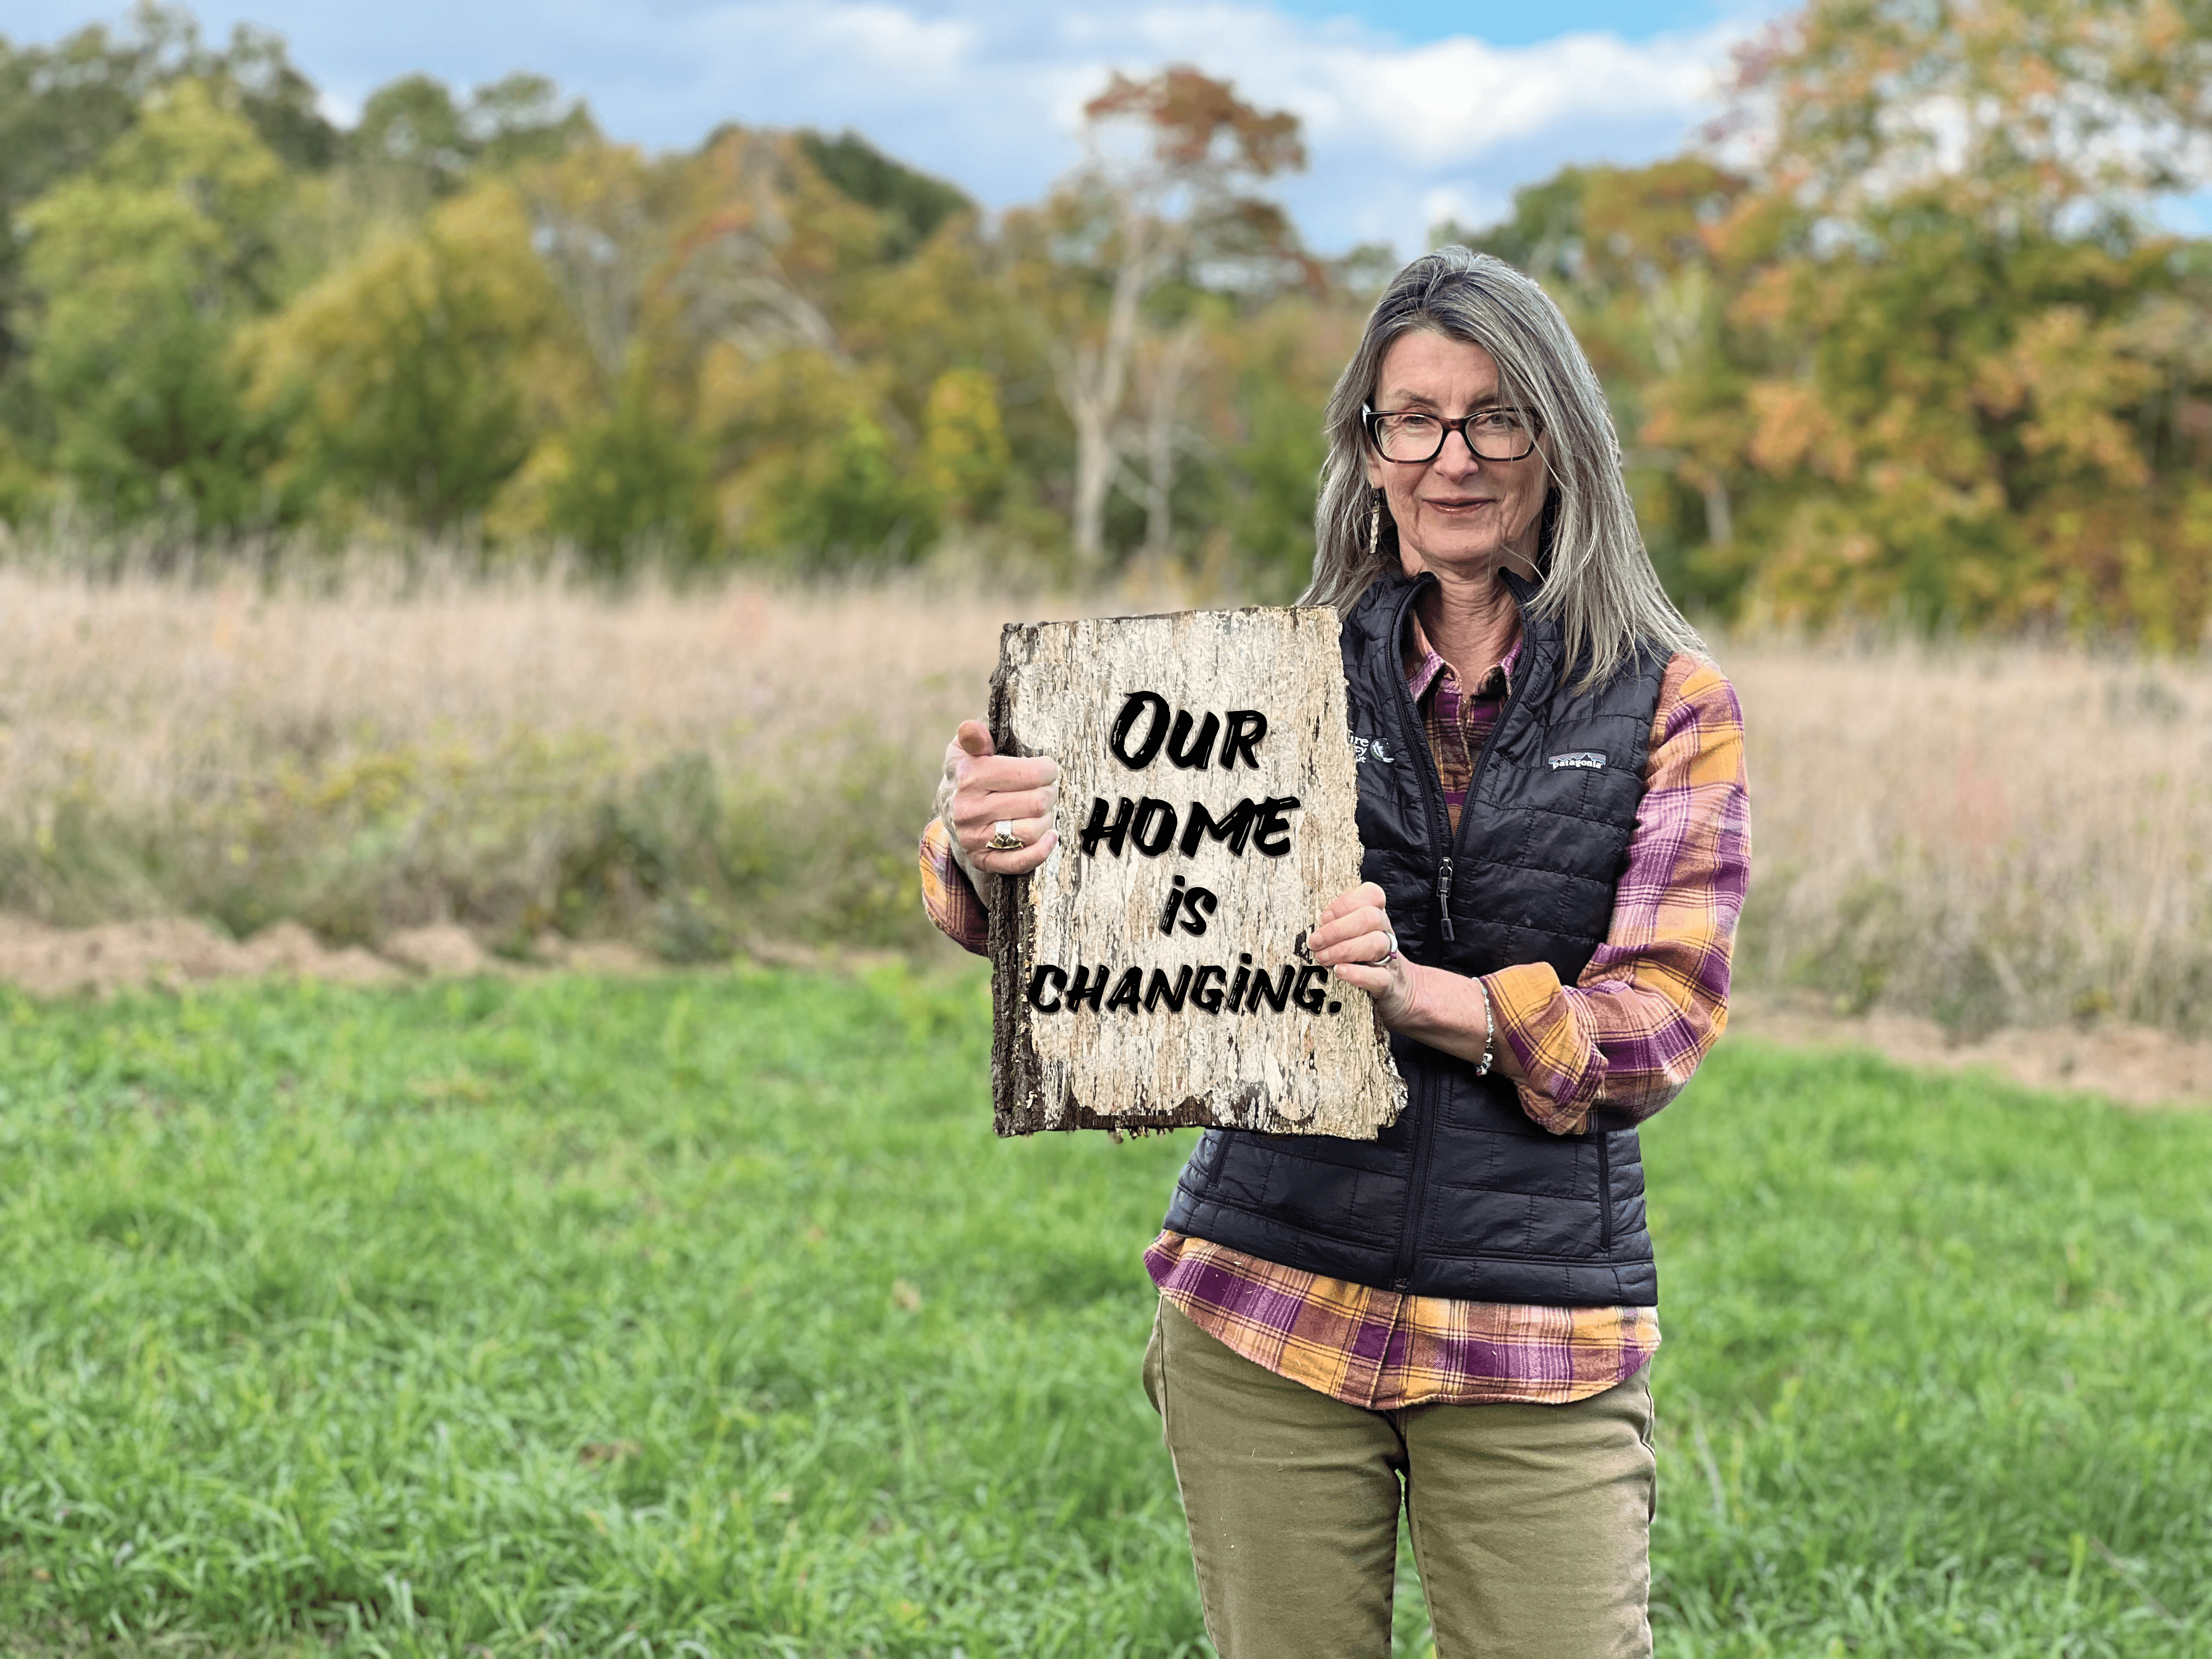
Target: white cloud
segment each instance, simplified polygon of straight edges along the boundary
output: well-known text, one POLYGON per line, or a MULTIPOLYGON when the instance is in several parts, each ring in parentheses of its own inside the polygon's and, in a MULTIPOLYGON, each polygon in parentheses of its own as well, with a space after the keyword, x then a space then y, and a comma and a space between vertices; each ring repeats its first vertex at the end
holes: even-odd
POLYGON ((1448 184, 1431 187, 1422 193, 1419 199, 1419 222, 1426 227, 1449 221, 1467 227, 1497 222, 1506 212, 1510 204, 1504 193, 1470 190, 1459 185, 1448 184))
POLYGON ((841 88, 872 88, 907 102, 956 90, 983 60, 985 43, 975 25, 963 19, 925 16, 913 9, 869 0, 832 0, 831 3, 762 3, 690 8, 671 20, 664 52, 679 77, 688 65, 695 80, 721 81, 757 94, 785 99, 796 88, 838 99, 841 88))
POLYGON ((1316 138, 1394 146, 1408 158, 1440 164, 1472 159, 1498 144, 1581 118, 1651 115, 1682 119, 1710 99, 1730 34, 1718 30, 1632 45, 1610 34, 1578 32, 1528 46, 1501 47, 1464 36, 1412 46, 1346 31, 1318 29, 1262 7, 1219 7, 1202 10, 1180 8, 1140 14, 1132 32, 1154 63, 1182 58, 1234 78, 1248 94, 1297 109, 1316 138))
POLYGON ((681 100, 719 100, 735 118, 856 127, 893 152, 955 179, 994 207, 1033 198, 1075 159, 1080 107, 1116 68, 1137 75, 1179 60, 1233 80, 1247 99, 1300 115, 1314 162, 1311 173, 1283 187, 1310 238, 1325 248, 1371 238, 1416 245, 1443 199, 1463 216, 1489 217, 1503 209, 1511 188, 1571 160, 1641 161, 1671 150, 1713 109, 1719 71, 1742 24, 1632 44, 1608 33, 1579 33, 1525 46, 1497 46, 1464 36, 1409 47, 1352 23, 1310 23, 1256 3, 1116 7, 1103 0, 1023 14, 976 5, 933 12, 873 0, 828 0, 827 4, 744 3, 696 10, 684 23, 696 45, 695 87, 681 100))
MULTIPOLYGON (((1326 250, 1379 238, 1411 248, 1446 201, 1462 220, 1500 212, 1514 188, 1571 161, 1643 161, 1672 151, 1712 109, 1716 76, 1748 21, 1634 43, 1602 33, 1567 33, 1529 46, 1502 46, 1465 37, 1408 46, 1355 21, 1294 19, 1261 0, 1179 4, 1085 0, 1042 7, 999 0, 384 0, 375 8, 332 7, 309 0, 201 0, 196 9, 214 37, 246 14, 283 33, 336 110, 353 109, 379 82, 417 69, 466 86, 528 67, 585 94, 608 131, 653 145, 690 145, 720 122, 858 128, 891 153, 952 179, 994 208, 1035 198, 1076 158, 1080 107, 1115 68, 1137 75, 1182 60, 1230 79, 1254 102, 1294 110, 1304 123, 1313 167, 1282 191, 1311 240, 1326 250)), ((16 39, 50 38, 79 21, 112 15, 118 0, 16 0, 16 39)))

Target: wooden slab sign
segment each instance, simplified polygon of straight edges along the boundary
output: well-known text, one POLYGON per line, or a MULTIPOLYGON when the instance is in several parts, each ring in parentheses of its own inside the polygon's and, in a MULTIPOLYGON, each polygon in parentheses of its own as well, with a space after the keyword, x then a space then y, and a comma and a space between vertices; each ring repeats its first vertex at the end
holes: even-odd
POLYGON ((1371 1139, 1401 1111, 1405 1091, 1366 997, 1310 962, 1304 943, 1325 903, 1358 881, 1355 778, 1334 612, 1279 607, 1006 627, 992 690, 991 726, 1000 753, 1052 756, 1060 765, 1057 848, 1031 875, 999 878, 990 912, 994 991, 994 1091, 998 1133, 1208 1125, 1371 1139))

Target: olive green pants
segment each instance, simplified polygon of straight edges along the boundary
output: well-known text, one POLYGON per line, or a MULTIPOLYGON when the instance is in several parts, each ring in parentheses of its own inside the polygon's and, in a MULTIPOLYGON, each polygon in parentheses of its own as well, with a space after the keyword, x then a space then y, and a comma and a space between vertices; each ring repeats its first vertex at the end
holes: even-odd
POLYGON ((1403 1502, 1441 1659, 1625 1659, 1650 1654, 1648 1535, 1656 1492, 1648 1369, 1600 1395, 1571 1405, 1483 1404, 1376 1412, 1343 1404, 1240 1357, 1163 1302, 1145 1358, 1145 1387, 1161 1419, 1184 1504, 1207 1632, 1224 1659, 1388 1659, 1400 1503, 1403 1502))

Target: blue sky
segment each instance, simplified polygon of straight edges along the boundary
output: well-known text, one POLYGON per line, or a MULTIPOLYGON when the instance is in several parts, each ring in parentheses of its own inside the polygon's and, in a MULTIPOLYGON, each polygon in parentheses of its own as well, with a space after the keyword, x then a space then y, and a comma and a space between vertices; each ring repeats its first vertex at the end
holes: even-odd
MULTIPOLYGON (((1114 68, 1136 73, 1182 60, 1231 79, 1253 100, 1302 116, 1314 165, 1282 191, 1312 243, 1328 252, 1378 239, 1411 252, 1437 217, 1482 222, 1503 211, 1513 189, 1571 161, 1642 161, 1674 151, 1711 112, 1730 46, 1780 8, 1771 0, 1552 0, 1546 3, 1335 3, 1331 0, 1068 0, 1049 6, 978 0, 388 0, 373 8, 310 0, 213 0, 195 8, 212 35, 246 18, 281 33, 342 119, 380 82, 417 69, 465 87, 520 68, 544 71, 585 97, 611 135, 655 147, 689 146, 720 122, 858 129, 892 154, 950 178, 993 208, 1036 198, 1074 158, 1077 111, 1114 68)), ((16 42, 49 40, 88 21, 118 19, 122 7, 80 0, 0 0, 0 31, 16 42)))
POLYGON ((1607 32, 1633 42, 1664 34, 1695 32, 1747 9, 1712 0, 1561 0, 1561 3, 1504 4, 1491 0, 1477 3, 1445 3, 1443 0, 1410 0, 1404 5, 1332 3, 1332 0, 1291 0, 1279 8, 1291 15, 1315 20, 1351 16, 1408 42, 1431 41, 1457 34, 1470 34, 1500 46, 1528 45, 1575 31, 1607 32))

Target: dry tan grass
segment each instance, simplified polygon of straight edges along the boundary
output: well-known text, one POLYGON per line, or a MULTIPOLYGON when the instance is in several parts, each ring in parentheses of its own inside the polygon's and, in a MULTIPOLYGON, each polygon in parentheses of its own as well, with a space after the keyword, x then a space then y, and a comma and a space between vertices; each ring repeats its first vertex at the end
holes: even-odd
POLYGON ((0 905, 48 921, 80 922, 179 909, 213 915, 240 931, 291 915, 344 939, 450 917, 519 939, 555 922, 592 932, 660 927, 663 944, 706 955, 769 915, 880 939, 915 937, 891 832, 910 844, 949 722, 979 707, 1002 611, 975 601, 917 603, 896 591, 793 596, 743 585, 695 595, 647 590, 616 601, 543 580, 386 591, 372 581, 337 595, 261 591, 242 581, 199 589, 144 577, 100 584, 0 571, 0 905))
POLYGON ((604 738, 640 763, 673 749, 701 748, 726 759, 756 757, 789 733, 865 720, 896 740, 969 697, 995 654, 1001 613, 977 601, 918 604, 896 591, 791 596, 744 585, 698 595, 652 589, 616 600, 546 581, 452 585, 403 593, 261 593, 243 581, 199 590, 142 577, 96 586, 0 571, 0 692, 10 732, 0 781, 14 800, 48 798, 90 778, 102 797, 140 809, 265 777, 271 765, 409 744, 501 745, 520 734, 604 738))
MULTIPOLYGON (((294 917, 342 944, 453 919, 524 953, 544 929, 633 939, 680 959, 763 936, 920 945, 909 852, 950 725, 981 708, 1001 623, 1073 608, 896 590, 790 593, 742 583, 694 594, 648 589, 617 601, 544 579, 414 587, 362 580, 337 595, 129 578, 106 584, 0 569, 0 908, 64 923, 179 913, 214 918, 237 933, 294 917)), ((1883 1006, 1969 1031, 2108 1015, 2196 1033, 2212 1028, 2212 674, 2203 667, 2024 647, 1844 647, 1739 639, 1720 650, 1748 711, 1758 869, 1739 962, 1744 984, 1808 992, 1848 1010, 1883 1006)))
POLYGON ((1757 872, 1739 961, 1750 983, 1815 987, 1850 1009, 1884 1006, 1971 1031, 2106 1015, 2193 1032, 2212 1026, 2212 894, 2205 856, 2212 843, 2212 676, 2204 666, 2021 647, 1814 648, 1774 641, 1739 641, 1722 653, 1747 707, 1757 872))

